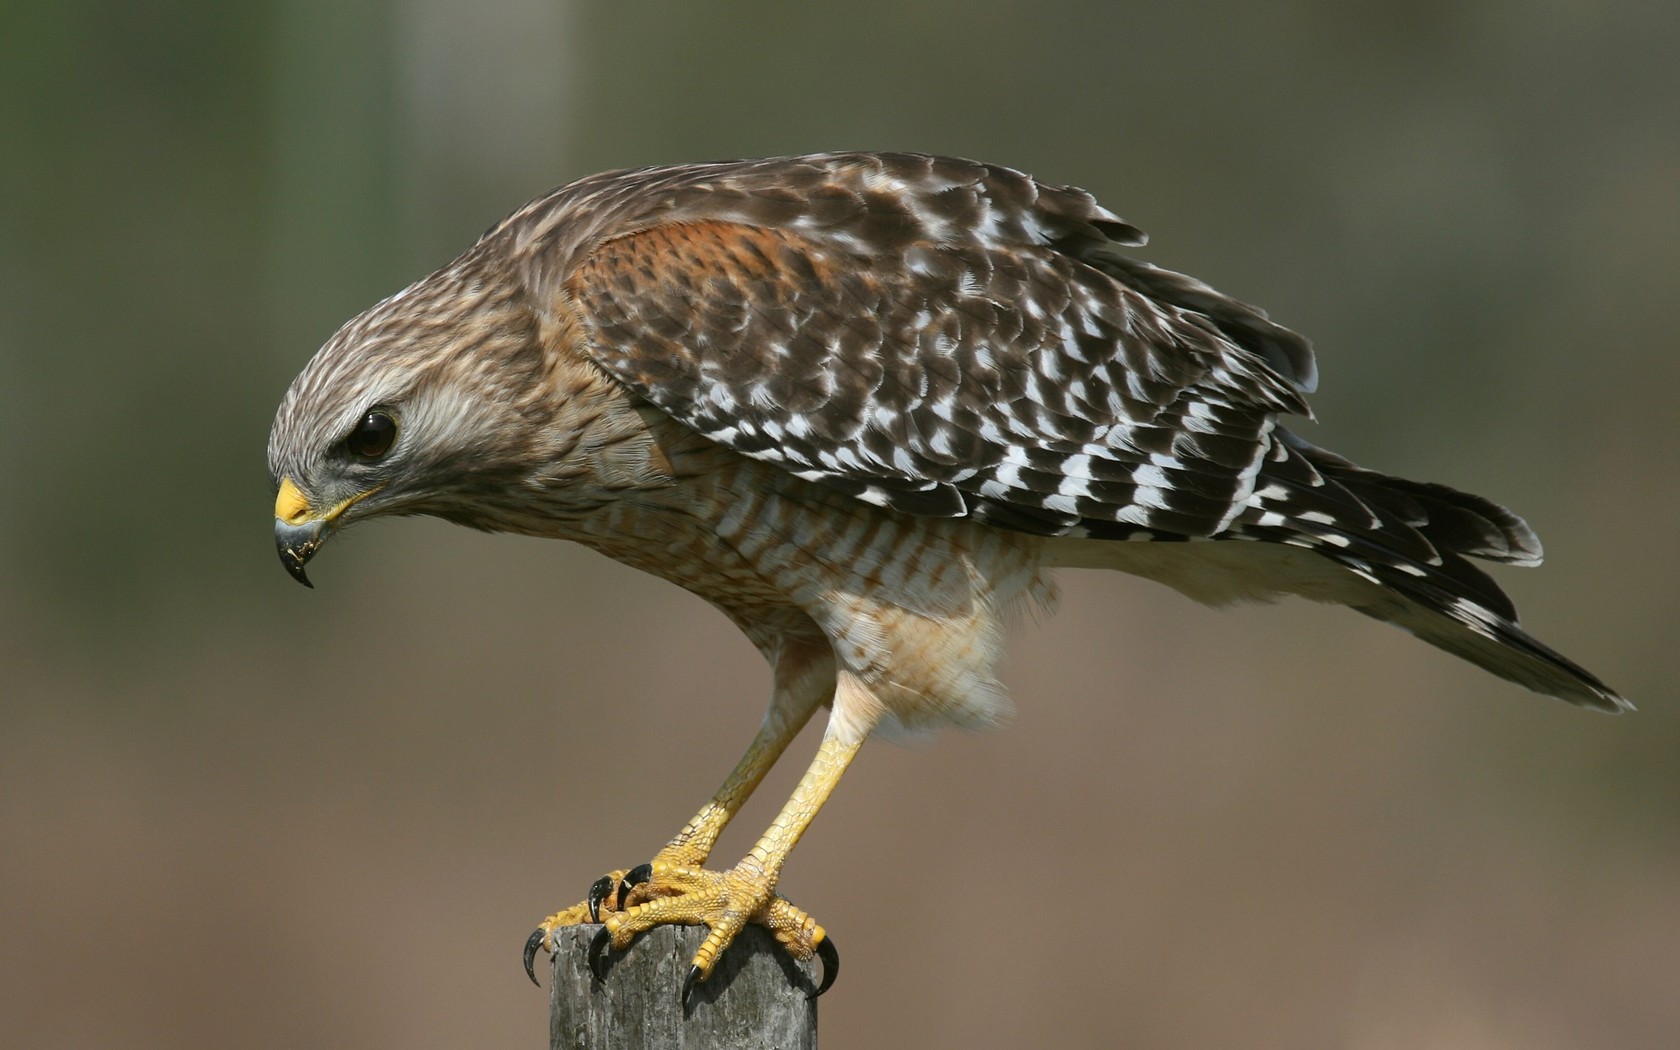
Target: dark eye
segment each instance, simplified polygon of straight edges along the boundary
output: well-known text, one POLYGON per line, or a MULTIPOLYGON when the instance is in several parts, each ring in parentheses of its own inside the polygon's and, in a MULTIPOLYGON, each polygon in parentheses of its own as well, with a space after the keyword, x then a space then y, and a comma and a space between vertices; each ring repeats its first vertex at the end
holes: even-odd
POLYGON ((346 447, 353 455, 367 459, 377 459, 385 455, 393 445, 397 434, 397 427, 393 417, 382 411, 373 411, 366 414, 351 431, 345 440, 346 447))

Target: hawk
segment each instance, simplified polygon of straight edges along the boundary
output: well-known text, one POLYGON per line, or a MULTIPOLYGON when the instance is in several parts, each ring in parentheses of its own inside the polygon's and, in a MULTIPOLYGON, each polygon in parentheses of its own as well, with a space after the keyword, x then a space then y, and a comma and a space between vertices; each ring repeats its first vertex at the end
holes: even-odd
POLYGON ((775 892, 783 863, 866 739, 879 731, 991 726, 1009 707, 996 670, 1008 610, 1051 597, 1051 569, 1088 566, 1140 574, 1209 604, 1292 595, 1350 606, 1531 690, 1608 712, 1630 706, 1596 677, 1521 630, 1511 601, 1471 560, 1537 565, 1541 546, 1523 520, 1485 498, 1367 470, 1294 436, 1279 418, 1306 414, 1317 371, 1308 343, 1255 308, 1129 254, 1145 237, 1087 193, 987 163, 913 154, 839 153, 607 172, 526 203, 451 263, 345 323, 295 379, 280 405, 268 448, 280 559, 294 577, 335 531, 375 516, 429 514, 476 528, 573 540, 695 592, 733 620, 773 667, 773 693, 757 736, 713 797, 647 864, 601 877, 584 902, 545 919, 526 945, 526 970, 560 925, 601 920, 591 965, 659 923, 709 926, 682 991, 686 998, 746 922, 764 924, 794 957, 823 956, 825 989, 839 962, 826 930, 775 892), (815 758, 767 832, 733 868, 705 868, 717 837, 800 729, 821 708, 828 720, 815 758))

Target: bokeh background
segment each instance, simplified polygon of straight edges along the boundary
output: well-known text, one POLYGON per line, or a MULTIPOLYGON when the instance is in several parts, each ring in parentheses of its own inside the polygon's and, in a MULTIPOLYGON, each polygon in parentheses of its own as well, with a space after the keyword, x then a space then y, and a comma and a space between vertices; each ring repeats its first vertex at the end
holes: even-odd
MULTIPOLYGON (((1372 466, 1490 494, 1530 517, 1552 552, 1544 570, 1499 572, 1532 627, 1641 703, 1640 714, 1610 719, 1534 698, 1360 616, 1300 604, 1214 613, 1138 579, 1070 574, 1059 616, 1019 631, 1007 673, 1021 710, 1009 731, 867 750, 788 867, 783 887, 834 931, 846 969, 822 1008, 824 1045, 1457 1048, 1659 1047, 1680 1029, 1680 700, 1672 686, 1680 602, 1680 356, 1680 5, 1642 3, 1135 3, 899 0, 822 4, 487 0, 8 3, 0 9, 0 1045, 20 1047, 536 1047, 546 1045, 546 1000, 519 973, 518 949, 533 923, 608 869, 645 860, 717 784, 757 724, 769 676, 723 618, 683 592, 562 543, 488 537, 423 520, 371 526, 334 543, 302 590, 275 565, 263 450, 273 409, 291 376, 343 319, 448 259, 500 216, 546 188, 609 167, 862 146, 976 155, 1084 186, 1157 237, 1146 257, 1200 275, 1314 337, 1325 378, 1310 436, 1372 466)), ((771 816, 815 741, 808 734, 721 847, 731 862, 771 816)))

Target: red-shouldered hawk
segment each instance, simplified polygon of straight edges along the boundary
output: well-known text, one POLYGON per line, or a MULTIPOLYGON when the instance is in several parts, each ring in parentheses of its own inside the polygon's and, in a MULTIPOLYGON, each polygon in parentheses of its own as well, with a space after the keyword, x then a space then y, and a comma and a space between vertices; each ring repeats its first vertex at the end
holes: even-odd
POLYGON ((622 171, 590 177, 526 204, 452 263, 345 324, 296 379, 280 407, 269 447, 281 560, 295 577, 332 531, 375 515, 430 514, 479 528, 572 539, 687 588, 729 615, 774 667, 774 693, 760 732, 719 791, 649 864, 598 880, 586 902, 547 919, 527 943, 526 968, 557 926, 606 916, 593 961, 658 923, 705 923, 712 932, 694 960, 685 996, 746 922, 764 923, 795 956, 825 955, 825 988, 838 964, 824 930, 774 892, 783 862, 865 739, 878 729, 992 725, 1009 705, 995 672, 1006 610, 1024 600, 1048 600, 1052 567, 1109 567, 1149 577, 1211 604, 1289 594, 1349 605, 1533 690, 1610 712, 1628 705, 1595 677, 1523 632, 1508 598, 1466 558, 1536 565, 1541 547, 1520 518, 1480 497, 1362 469, 1285 431, 1278 416, 1303 413, 1317 375, 1308 343, 1250 306, 1122 253, 1144 236, 1081 190, 1050 185, 1004 167, 922 155, 853 153, 622 171), (820 707, 831 709, 817 757, 770 829, 733 869, 704 869, 715 839, 797 732, 820 707))

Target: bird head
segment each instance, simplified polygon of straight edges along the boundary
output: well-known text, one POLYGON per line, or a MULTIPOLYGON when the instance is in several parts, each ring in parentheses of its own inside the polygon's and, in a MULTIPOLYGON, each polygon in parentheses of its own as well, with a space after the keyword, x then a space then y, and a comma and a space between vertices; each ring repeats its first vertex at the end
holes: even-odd
POLYGON ((546 368, 537 321, 519 287, 471 251, 455 263, 382 302, 345 324, 320 350, 291 385, 278 410, 268 446, 268 464, 276 492, 274 528, 280 560, 292 577, 310 587, 304 567, 333 533, 357 521, 390 514, 432 514, 482 528, 492 528, 498 502, 520 489, 551 411, 540 404, 549 385, 539 381, 546 368))

